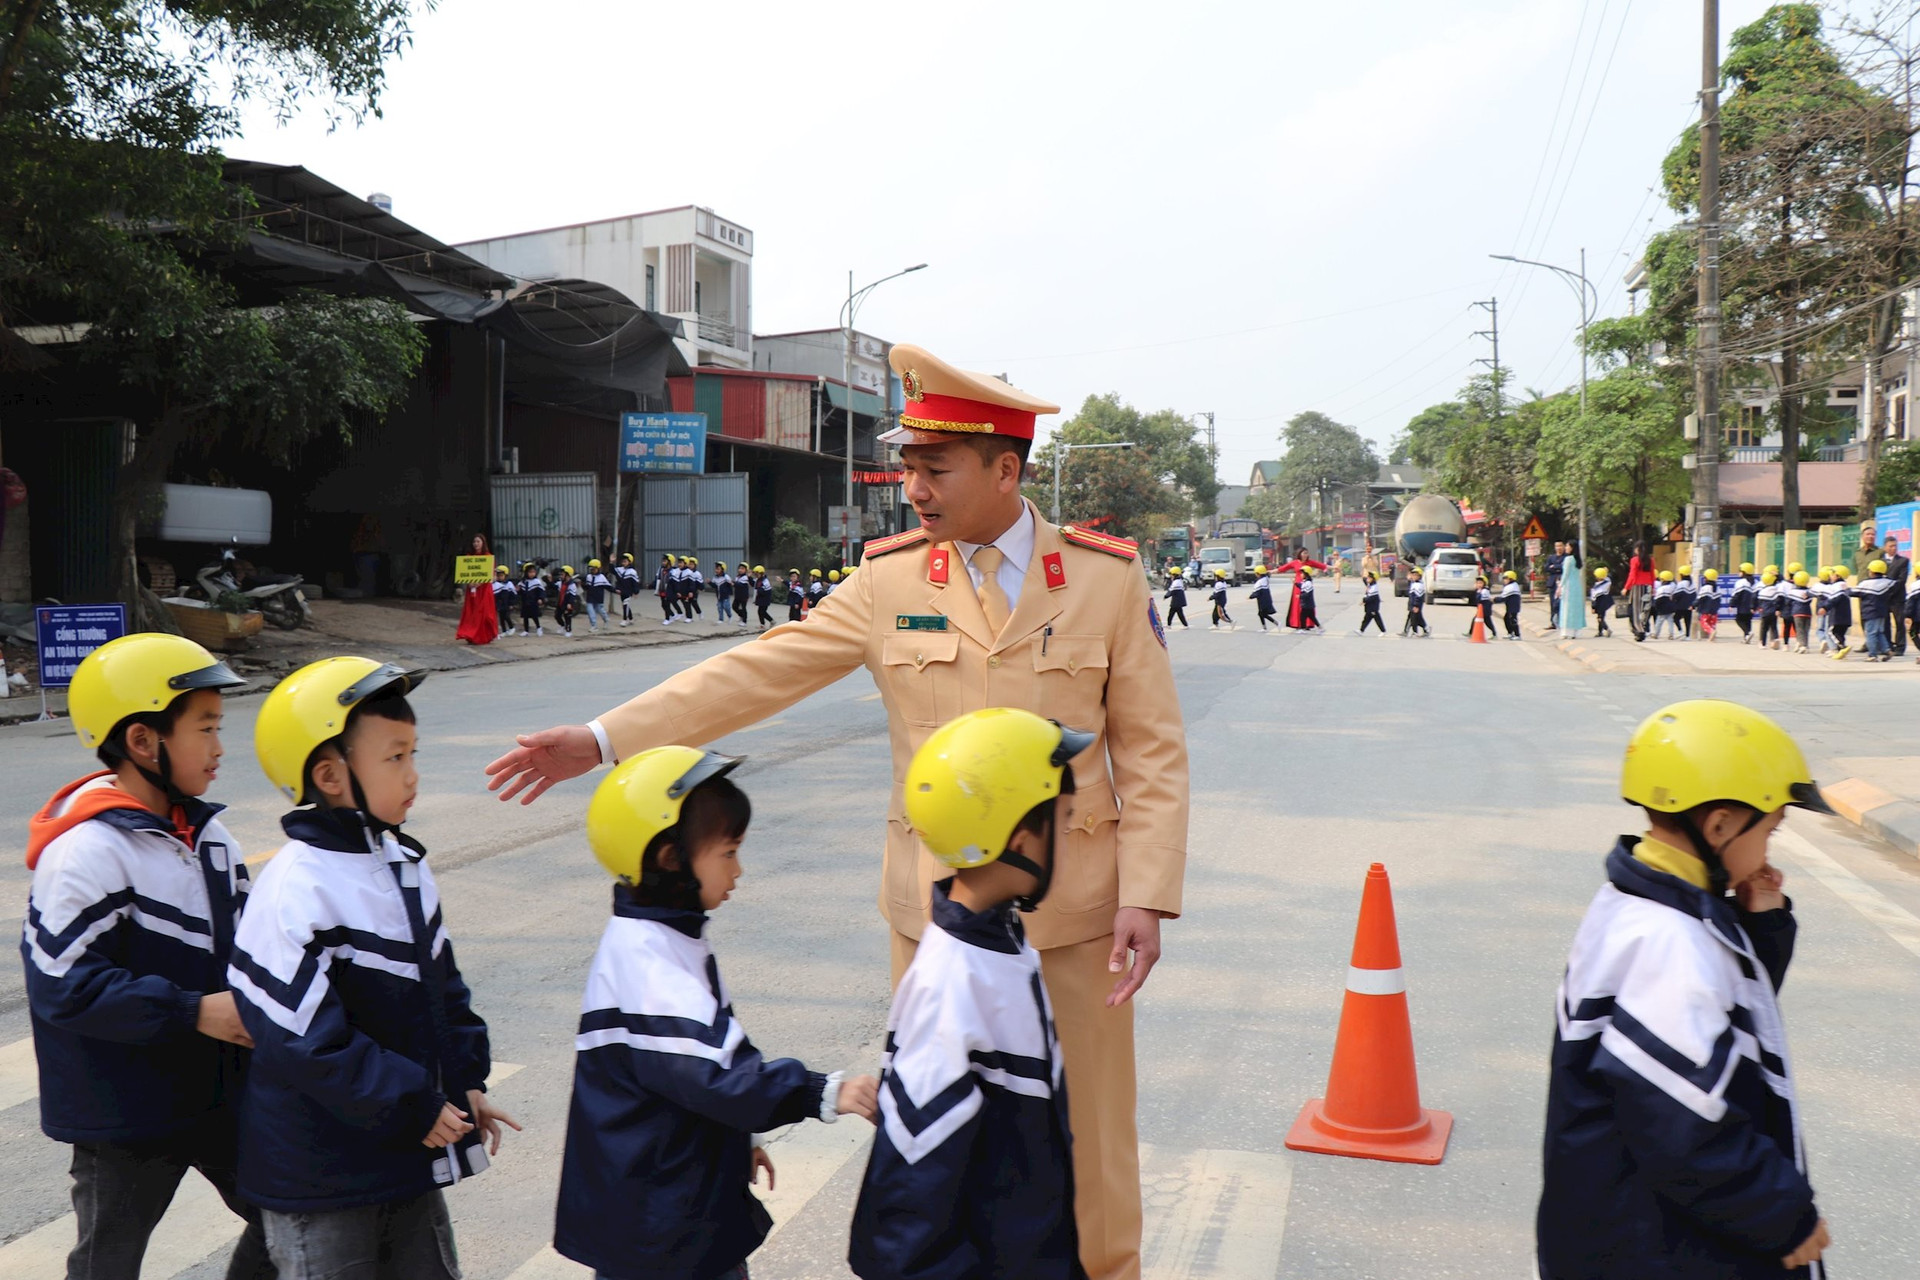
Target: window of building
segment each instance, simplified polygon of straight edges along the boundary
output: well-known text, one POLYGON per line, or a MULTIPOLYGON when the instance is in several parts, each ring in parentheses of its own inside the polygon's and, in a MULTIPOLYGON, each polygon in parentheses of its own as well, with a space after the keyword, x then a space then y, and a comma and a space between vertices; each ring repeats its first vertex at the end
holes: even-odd
POLYGON ((1727 443, 1731 447, 1755 447, 1763 443, 1767 430, 1765 405, 1740 405, 1735 423, 1729 429, 1727 443))
POLYGON ((1891 398, 1891 434, 1895 440, 1908 440, 1908 396, 1904 393, 1891 398))
POLYGON ((644 308, 650 311, 657 310, 655 298, 655 267, 649 263, 645 267, 644 278, 644 308))

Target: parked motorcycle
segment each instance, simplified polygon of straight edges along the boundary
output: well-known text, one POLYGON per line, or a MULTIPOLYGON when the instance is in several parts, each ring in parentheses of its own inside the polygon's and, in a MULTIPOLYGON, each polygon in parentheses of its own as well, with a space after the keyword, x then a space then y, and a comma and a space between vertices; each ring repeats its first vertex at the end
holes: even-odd
POLYGON ((200 569, 196 576, 201 591, 209 603, 216 603, 222 595, 237 594, 262 613, 268 622, 281 629, 294 630, 310 622, 313 614, 302 589, 304 578, 297 574, 262 574, 240 559, 234 547, 230 545, 223 549, 219 560, 200 569))

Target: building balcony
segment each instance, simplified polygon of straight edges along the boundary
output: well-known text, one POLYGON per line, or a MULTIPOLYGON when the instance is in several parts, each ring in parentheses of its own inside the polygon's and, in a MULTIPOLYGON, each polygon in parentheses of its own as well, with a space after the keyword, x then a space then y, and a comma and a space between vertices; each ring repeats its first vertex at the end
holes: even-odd
MULTIPOLYGON (((1755 446, 1731 446, 1723 449, 1722 461, 1739 464, 1760 463, 1776 463, 1780 461, 1781 445, 1777 443, 1755 446)), ((1856 462, 1864 459, 1865 444, 1855 443, 1822 445, 1819 450, 1817 462, 1856 462)))

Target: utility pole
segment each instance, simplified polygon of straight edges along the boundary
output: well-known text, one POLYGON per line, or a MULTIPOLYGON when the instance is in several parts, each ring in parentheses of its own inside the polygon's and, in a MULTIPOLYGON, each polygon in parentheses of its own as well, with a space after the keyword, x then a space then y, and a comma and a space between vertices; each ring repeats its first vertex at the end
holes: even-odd
POLYGON ((1500 383, 1499 344, 1497 297, 1484 302, 1476 302, 1472 304, 1490 312, 1490 331, 1476 331, 1474 336, 1489 337, 1492 345, 1492 357, 1490 361, 1485 358, 1478 359, 1475 363, 1488 364, 1492 371, 1492 385, 1494 396, 1494 417, 1496 422, 1501 419, 1503 412, 1503 400, 1500 383))
POLYGON ((1719 281, 1720 143, 1718 29, 1718 0, 1703 0, 1701 183, 1698 203, 1700 223, 1698 333, 1695 379, 1697 435, 1693 490, 1693 524, 1694 562, 1717 566, 1720 552, 1718 465, 1721 439, 1720 418, 1721 307, 1719 281))

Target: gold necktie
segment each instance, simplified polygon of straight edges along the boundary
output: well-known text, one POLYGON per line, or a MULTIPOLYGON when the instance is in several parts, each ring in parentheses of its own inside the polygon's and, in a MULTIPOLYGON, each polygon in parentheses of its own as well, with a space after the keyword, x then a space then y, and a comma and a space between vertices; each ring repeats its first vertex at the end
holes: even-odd
POLYGON ((1005 626, 1010 616, 1010 605, 997 577, 998 571, 1004 561, 1004 553, 998 548, 990 545, 977 548, 970 561, 970 567, 981 575, 977 591, 982 608, 991 630, 997 636, 1005 626))

